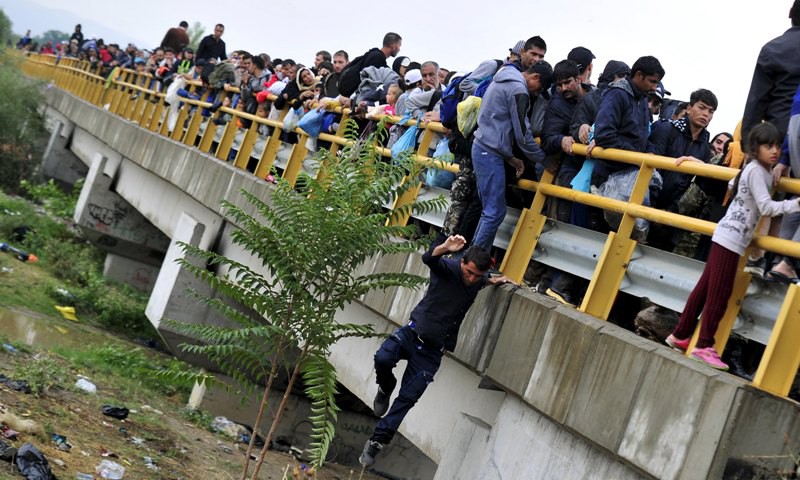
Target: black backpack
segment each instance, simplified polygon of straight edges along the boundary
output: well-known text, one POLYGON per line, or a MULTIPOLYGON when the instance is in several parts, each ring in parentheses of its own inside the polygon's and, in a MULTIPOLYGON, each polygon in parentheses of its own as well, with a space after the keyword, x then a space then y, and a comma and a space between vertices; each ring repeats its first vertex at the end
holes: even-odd
POLYGON ((380 49, 374 48, 364 54, 356 58, 346 66, 342 72, 338 82, 338 88, 339 94, 346 97, 350 97, 358 88, 361 82, 360 73, 363 68, 364 61, 366 56, 373 51, 380 49))

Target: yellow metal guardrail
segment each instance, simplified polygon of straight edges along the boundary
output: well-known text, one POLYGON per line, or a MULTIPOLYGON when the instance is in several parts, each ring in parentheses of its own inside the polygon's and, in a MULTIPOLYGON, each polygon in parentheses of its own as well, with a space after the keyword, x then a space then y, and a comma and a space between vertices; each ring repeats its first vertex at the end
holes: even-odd
MULTIPOLYGON (((635 221, 639 218, 710 236, 716 225, 712 222, 696 219, 642 205, 655 169, 674 171, 727 181, 737 175, 737 169, 689 162, 676 166, 673 158, 612 149, 595 148, 591 153, 594 158, 626 163, 640 169, 628 203, 555 185, 551 173, 545 172, 540 181, 518 180, 517 187, 536 192, 531 206, 522 211, 501 267, 502 271, 511 278, 521 281, 548 218, 542 213, 547 197, 572 201, 623 214, 619 228, 609 233, 583 301, 579 309, 601 319, 607 319, 637 242, 631 238, 635 221)), ((224 161, 228 159, 238 129, 237 118, 251 121, 233 162, 239 169, 247 167, 261 124, 274 128, 253 173, 263 179, 271 172, 281 141, 285 109, 277 120, 266 119, 224 107, 219 108, 213 119, 223 113, 231 115, 216 149, 212 151, 217 125, 210 120, 197 144, 202 117, 200 110, 211 105, 208 101, 183 98, 175 130, 169 132, 163 92, 141 86, 151 84, 152 77, 127 70, 122 70, 117 78, 106 79, 89 70, 86 64, 73 59, 62 59, 57 63, 54 56, 29 54, 22 63, 22 69, 28 75, 52 81, 60 88, 150 130, 211 154, 224 161)), ((800 287, 791 284, 787 291, 781 310, 753 382, 755 386, 781 396, 787 395, 800 365, 800 287)), ((745 255, 738 271, 732 295, 716 335, 716 349, 723 352, 751 278, 744 270, 745 255)), ((427 156, 435 132, 447 132, 439 122, 419 125, 424 132, 414 158, 418 163, 455 172, 459 166, 436 161, 427 156)), ((282 175, 289 182, 295 182, 307 153, 306 142, 308 135, 301 128, 295 128, 298 137, 282 175)), ((800 243, 767 236, 756 236, 751 246, 800 259, 800 243)), ((352 142, 343 137, 343 120, 336 135, 321 133, 319 138, 332 144, 333 151, 352 142)), ((782 179, 777 189, 800 195, 800 180, 782 179)), ((412 202, 419 193, 419 186, 395 201, 398 206, 412 202)), ((331 109, 348 119, 350 110, 338 106, 331 109)), ((574 144, 573 149, 576 154, 585 155, 586 145, 574 144)), ((378 148, 382 156, 391 157, 390 149, 378 148)), ((400 117, 388 117, 388 123, 397 123, 400 117)), ((191 90, 198 86, 199 82, 191 82, 191 90)), ((409 218, 396 220, 404 225, 409 218)), ((239 89, 233 88, 228 93, 237 93, 239 89)), ((697 341, 698 329, 691 344, 697 341)))

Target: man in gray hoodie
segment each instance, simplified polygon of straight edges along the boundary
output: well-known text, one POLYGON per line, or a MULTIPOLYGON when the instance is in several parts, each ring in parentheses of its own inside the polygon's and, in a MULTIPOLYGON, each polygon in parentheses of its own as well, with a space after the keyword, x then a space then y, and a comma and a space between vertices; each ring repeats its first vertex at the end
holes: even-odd
POLYGON ((478 127, 472 149, 472 160, 482 207, 481 217, 472 243, 489 252, 493 245, 496 234, 506 215, 506 204, 505 195, 506 185, 505 162, 513 163, 518 178, 523 173, 526 163, 543 162, 545 155, 534 139, 527 114, 530 102, 530 94, 548 89, 552 81, 552 68, 547 62, 537 61, 522 73, 515 66, 507 66, 500 69, 484 95, 478 119, 478 127))

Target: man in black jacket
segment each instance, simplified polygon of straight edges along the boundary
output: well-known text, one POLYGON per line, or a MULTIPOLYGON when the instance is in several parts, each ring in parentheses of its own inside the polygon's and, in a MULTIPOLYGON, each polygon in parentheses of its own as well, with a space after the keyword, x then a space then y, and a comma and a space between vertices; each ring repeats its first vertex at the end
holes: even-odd
MULTIPOLYGON (((698 89, 691 94, 687 113, 679 119, 654 123, 646 152, 669 157, 675 158, 678 165, 685 161, 708 163, 712 156, 709 140, 710 136, 707 127, 718 105, 717 97, 710 91, 705 89, 698 89)), ((673 212, 679 212, 679 202, 692 182, 692 175, 671 171, 660 171, 663 181, 661 192, 653 204, 656 208, 673 212)), ((666 225, 653 224, 648 238, 650 245, 671 252, 678 242, 682 232, 666 225)))
POLYGON ((207 60, 214 59, 225 60, 227 59, 225 42, 220 38, 224 32, 224 25, 220 24, 217 24, 214 29, 214 33, 207 36, 202 39, 197 49, 196 55, 196 59, 202 59, 207 60))
POLYGON ((483 286, 514 283, 504 276, 489 277, 488 273, 492 260, 488 252, 476 246, 469 247, 461 259, 443 258, 447 254, 457 252, 464 248, 466 241, 459 235, 449 236, 443 243, 434 242, 421 259, 431 270, 430 285, 425 295, 412 312, 408 324, 398 329, 384 341, 374 357, 378 390, 373 405, 375 414, 381 417, 359 460, 364 467, 373 465, 378 452, 391 441, 405 416, 421 397, 437 371, 444 351, 455 350, 459 328, 467 312, 483 286), (397 383, 392 371, 400 359, 407 359, 407 366, 401 382, 399 394, 389 409, 389 398, 397 383))
POLYGON ((800 56, 797 51, 800 44, 800 0, 795 0, 789 14, 793 25, 783 35, 772 40, 762 47, 756 65, 743 117, 742 139, 746 139, 752 127, 764 121, 770 122, 778 129, 781 136, 786 136, 793 96, 800 85, 800 56))

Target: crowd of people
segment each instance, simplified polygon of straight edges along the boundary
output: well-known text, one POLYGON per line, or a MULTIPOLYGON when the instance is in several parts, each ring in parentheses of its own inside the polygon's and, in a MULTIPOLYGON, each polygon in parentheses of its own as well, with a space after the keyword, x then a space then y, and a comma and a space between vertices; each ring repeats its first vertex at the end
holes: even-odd
MULTIPOLYGON (((594 53, 579 45, 552 66, 546 59, 548 44, 538 35, 518 42, 495 58, 483 60, 467 73, 448 70, 433 60, 401 57, 402 37, 396 33, 386 33, 381 44, 353 58, 347 51, 319 50, 310 63, 240 50, 228 53, 222 37, 226 28, 221 23, 192 50, 185 21, 167 31, 161 44, 150 51, 84 38, 79 24, 67 43, 42 47, 41 52, 80 59, 107 75, 116 67, 132 68, 164 86, 181 77, 201 80, 216 108, 224 104, 264 118, 288 107, 300 113, 334 103, 347 107, 364 123, 378 112, 442 124, 446 131, 431 142, 430 157, 444 144, 459 167, 459 173, 447 183, 451 199, 440 236, 423 259, 432 271, 431 287, 409 322, 383 345, 374 358, 380 387, 375 402, 375 413, 388 413, 366 446, 362 461, 369 466, 424 390, 426 376, 433 377, 443 350, 453 350, 461 321, 491 268, 495 237, 509 206, 530 206, 531 193, 511 187, 516 178, 539 179, 548 171, 557 186, 624 199, 629 198, 638 167, 590 157, 597 146, 675 158, 676 165, 692 161, 741 169, 732 183, 666 170, 654 173, 645 201, 648 206, 719 223, 713 237, 705 237, 668 226, 636 221, 634 239, 661 249, 706 261, 706 268, 667 344, 685 352, 701 311, 704 325, 692 357, 716 369, 729 368, 714 348, 714 334, 729 299, 740 256, 749 253, 746 271, 770 281, 786 284, 799 283, 795 259, 772 256, 748 247, 755 233, 778 232, 782 238, 800 241, 800 205, 797 198, 773 199, 770 190, 782 176, 800 177, 800 58, 795 50, 800 41, 800 0, 795 0, 789 12, 792 28, 763 47, 756 66, 741 126, 741 146, 749 159, 743 162, 732 133, 725 131, 712 135, 708 129, 719 103, 715 93, 699 85, 685 103, 671 98, 663 84, 665 69, 657 58, 643 55, 630 65, 622 60, 609 60, 595 81, 594 53), (396 383, 391 371, 401 357, 417 368, 421 377, 404 381, 399 398, 389 410, 389 398, 396 383), (447 282, 466 286, 458 295, 438 285, 447 282), (575 144, 586 144, 586 157, 573 151, 575 144), (433 348, 426 355, 413 349, 433 348), (772 217, 772 222, 758 222, 761 217, 772 217)), ((619 226, 619 217, 599 209, 559 199, 548 200, 547 215, 563 222, 606 233, 619 226)), ((543 268, 535 282, 538 291, 568 305, 579 305, 588 282, 567 272, 543 268)), ((402 122, 391 127, 387 146, 391 147, 406 131, 402 122)), ((29 32, 17 47, 32 49, 29 32)), ((334 117, 324 128, 333 132, 338 124, 334 117)))

